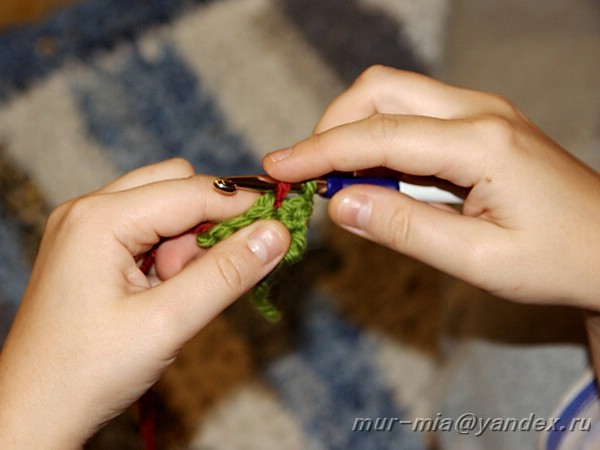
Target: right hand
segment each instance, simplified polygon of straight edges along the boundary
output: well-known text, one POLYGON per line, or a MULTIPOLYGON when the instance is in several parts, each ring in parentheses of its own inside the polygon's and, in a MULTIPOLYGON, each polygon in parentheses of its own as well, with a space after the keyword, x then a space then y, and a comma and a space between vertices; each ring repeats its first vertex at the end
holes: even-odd
POLYGON ((328 107, 311 137, 288 148, 270 153, 263 162, 266 171, 275 178, 291 182, 317 177, 332 171, 355 171, 383 166, 413 176, 434 176, 469 190, 462 213, 417 201, 392 190, 371 186, 351 186, 334 195, 328 208, 331 218, 345 229, 420 260, 496 295, 524 302, 566 304, 600 311, 600 176, 568 153, 544 134, 508 101, 495 95, 452 87, 424 76, 384 67, 375 67, 368 70, 328 107))

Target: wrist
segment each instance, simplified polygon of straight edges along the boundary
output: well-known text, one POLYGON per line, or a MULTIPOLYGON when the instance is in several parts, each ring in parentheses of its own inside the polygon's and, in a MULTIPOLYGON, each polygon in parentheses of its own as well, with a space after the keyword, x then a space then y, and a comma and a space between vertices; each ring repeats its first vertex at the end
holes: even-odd
MULTIPOLYGON (((0 408, 0 448, 8 448, 16 450, 43 449, 79 449, 83 447, 84 440, 79 438, 72 428, 72 418, 59 419, 53 415, 52 411, 32 411, 27 408, 15 408, 11 406, 15 403, 8 402, 4 405, 4 395, 0 400, 3 404, 0 408)), ((26 405, 31 407, 35 408, 35 405, 26 405)))
POLYGON ((46 388, 51 391, 52 386, 45 386, 41 383, 35 383, 35 377, 19 376, 4 365, 0 353, 0 448, 21 449, 77 449, 82 448, 87 436, 78 422, 82 416, 75 411, 70 409, 69 399, 54 392, 42 392, 46 388))

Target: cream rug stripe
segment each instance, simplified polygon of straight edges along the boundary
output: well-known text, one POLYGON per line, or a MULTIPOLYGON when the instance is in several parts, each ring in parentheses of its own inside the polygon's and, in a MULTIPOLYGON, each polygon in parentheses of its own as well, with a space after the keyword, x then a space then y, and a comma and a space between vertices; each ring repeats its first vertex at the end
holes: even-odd
POLYGON ((191 445, 192 450, 214 449, 243 450, 306 450, 308 445, 300 425, 295 417, 285 410, 272 393, 262 386, 256 383, 250 383, 235 392, 221 402, 211 413, 198 432, 191 445))
POLYGON ((78 195, 94 190, 116 177, 118 173, 99 146, 87 138, 85 127, 69 87, 71 80, 81 68, 76 70, 71 66, 57 72, 47 79, 0 109, 0 139, 7 143, 6 148, 7 155, 26 170, 44 192, 50 205, 54 205, 78 195), (60 182, 56 181, 60 173, 60 182))
POLYGON ((216 102, 225 115, 232 129, 242 134, 250 144, 259 158, 267 151, 288 145, 309 135, 325 107, 334 96, 342 90, 342 86, 333 72, 306 43, 293 27, 280 12, 276 2, 268 0, 229 0, 212 3, 196 13, 184 18, 173 32, 174 45, 196 71, 203 86, 213 93, 216 102))

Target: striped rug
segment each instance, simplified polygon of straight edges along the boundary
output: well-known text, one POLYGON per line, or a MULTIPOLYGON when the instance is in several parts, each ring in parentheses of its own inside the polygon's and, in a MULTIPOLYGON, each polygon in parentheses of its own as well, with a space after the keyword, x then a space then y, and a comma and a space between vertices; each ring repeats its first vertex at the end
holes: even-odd
MULTIPOLYGON (((428 73, 440 70, 449 0, 320 0, 90 0, 62 10, 39 24, 5 31, 0 37, 0 328, 3 339, 23 291, 47 213, 59 202, 96 188, 132 168, 174 156, 188 158, 199 172, 214 174, 246 174, 259 172, 262 154, 308 136, 325 106, 367 67, 377 63, 428 73)), ((389 431, 353 431, 359 418, 406 418, 425 413, 435 345, 432 332, 438 325, 437 314, 421 322, 418 317, 436 301, 445 279, 435 272, 405 259, 390 288, 389 265, 401 265, 396 254, 375 258, 362 280, 356 277, 376 249, 331 228, 319 212, 311 228, 311 249, 305 260, 279 277, 274 297, 286 316, 277 327, 263 322, 244 298, 226 311, 196 337, 154 389, 160 448, 227 449, 425 449, 428 436, 395 426, 389 431), (408 299, 400 311, 382 295, 391 291, 408 299)), ((107 426, 87 447, 100 449, 142 448, 134 409, 107 426)))

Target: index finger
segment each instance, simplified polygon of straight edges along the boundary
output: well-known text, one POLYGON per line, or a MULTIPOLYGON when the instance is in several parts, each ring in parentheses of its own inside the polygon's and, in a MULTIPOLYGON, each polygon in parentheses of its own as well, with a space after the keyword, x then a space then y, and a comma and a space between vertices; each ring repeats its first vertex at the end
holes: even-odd
POLYGON ((464 187, 473 187, 485 172, 491 155, 485 155, 484 137, 475 127, 472 120, 446 120, 432 117, 376 114, 364 119, 335 127, 322 133, 314 135, 296 144, 292 147, 267 154, 263 160, 264 169, 276 179, 295 182, 321 176, 332 171, 342 171, 347 172, 378 167, 385 167, 408 174, 420 176, 434 176, 464 187))

